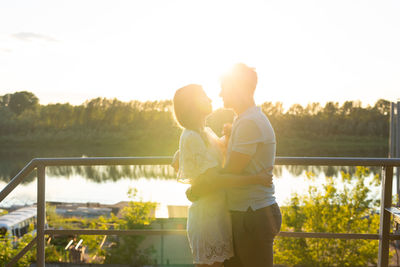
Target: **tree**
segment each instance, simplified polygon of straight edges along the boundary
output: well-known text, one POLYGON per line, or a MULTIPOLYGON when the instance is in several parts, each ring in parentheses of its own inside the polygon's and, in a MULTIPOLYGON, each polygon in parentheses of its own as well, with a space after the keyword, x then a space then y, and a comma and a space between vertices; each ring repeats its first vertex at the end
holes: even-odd
POLYGON ((382 114, 385 115, 389 114, 391 109, 391 105, 390 101, 385 100, 383 99, 379 99, 376 103, 374 107, 376 109, 382 114))
MULTIPOLYGON (((349 174, 341 172, 342 178, 340 182, 341 190, 332 177, 327 177, 322 190, 318 190, 314 185, 310 187, 307 195, 302 196, 294 195, 286 207, 282 207, 283 218, 282 231, 346 233, 377 233, 379 228, 379 215, 375 212, 380 205, 371 195, 371 186, 378 186, 379 176, 375 175, 369 185, 363 185, 370 173, 368 168, 358 167, 353 179, 349 174)), ((315 238, 277 238, 275 245, 275 262, 291 266, 361 266, 376 265, 378 250, 378 241, 360 240, 323 239, 315 238)))
POLYGON ((207 126, 209 126, 216 134, 221 135, 222 133, 223 125, 226 123, 232 123, 234 118, 234 114, 232 110, 224 109, 218 109, 208 116, 207 121, 207 126))
POLYGON ((336 114, 338 112, 339 108, 338 103, 332 102, 327 102, 323 110, 326 115, 328 116, 332 116, 336 114))
POLYGON ((297 116, 299 117, 304 115, 304 108, 299 104, 293 104, 290 108, 287 113, 291 115, 297 116))
POLYGON ((32 109, 36 108, 39 102, 39 100, 33 93, 25 91, 20 91, 22 92, 17 92, 9 96, 7 105, 11 111, 19 115, 24 111, 28 109, 32 109))
POLYGON ((281 116, 284 112, 283 103, 281 102, 277 102, 274 104, 271 102, 264 102, 261 106, 261 108, 266 115, 269 116, 281 116))
POLYGON ((342 115, 351 115, 354 107, 355 106, 353 101, 345 101, 341 108, 341 111, 342 115))
MULTIPOLYGON (((130 266, 137 267, 144 265, 148 265, 153 263, 151 257, 154 250, 152 247, 141 249, 139 244, 144 240, 145 236, 122 236, 114 239, 114 245, 109 249, 105 251, 106 258, 105 259, 105 263, 121 264, 130 264, 130 266)), ((146 202, 136 202, 130 201, 128 206, 123 208, 122 213, 123 215, 121 219, 116 223, 117 229, 123 230, 136 229, 144 229, 148 228, 153 219, 152 214, 156 207, 156 203, 146 202)), ((128 194, 131 199, 134 199, 137 191, 133 189, 129 189, 128 194)))
MULTIPOLYGON (((32 223, 29 227, 29 232, 21 237, 17 238, 8 233, 4 236, 0 236, 0 263, 3 264, 8 262, 20 252, 27 244, 33 240, 34 236, 33 229, 34 231, 34 226, 32 223)), ((46 244, 45 251, 45 262, 56 262, 60 260, 61 255, 53 244, 46 244)), ((24 256, 17 262, 15 266, 20 267, 24 267, 29 266, 31 262, 36 262, 36 248, 32 248, 26 252, 24 256)))
POLYGON ((322 108, 319 103, 315 102, 307 104, 306 109, 305 107, 305 112, 309 115, 316 115, 323 110, 322 109, 322 108))

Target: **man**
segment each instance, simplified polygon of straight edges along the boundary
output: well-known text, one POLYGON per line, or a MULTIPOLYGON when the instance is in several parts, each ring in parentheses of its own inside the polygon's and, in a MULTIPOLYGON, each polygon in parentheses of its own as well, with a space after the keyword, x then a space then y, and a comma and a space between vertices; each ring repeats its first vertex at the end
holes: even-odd
MULTIPOLYGON (((254 95, 257 83, 257 74, 254 69, 240 63, 233 66, 230 72, 224 75, 221 80, 221 89, 220 96, 223 100, 225 108, 231 108, 237 115, 233 123, 227 151, 227 160, 223 172, 239 174, 254 174, 272 167, 275 159, 276 143, 274 131, 268 119, 255 104, 254 95)), ((273 241, 281 226, 281 213, 274 196, 274 186, 268 187, 257 185, 251 185, 227 189, 228 201, 228 207, 231 213, 235 256, 224 263, 224 267, 248 267, 273 266, 273 241)))

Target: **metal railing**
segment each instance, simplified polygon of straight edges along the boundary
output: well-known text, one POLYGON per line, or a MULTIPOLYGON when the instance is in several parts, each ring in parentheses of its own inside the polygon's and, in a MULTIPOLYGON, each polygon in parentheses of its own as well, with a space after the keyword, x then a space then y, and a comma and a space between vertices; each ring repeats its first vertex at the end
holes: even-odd
MULTIPOLYGON (((169 165, 172 159, 171 157, 94 157, 90 158, 37 158, 28 163, 7 185, 0 193, 0 202, 21 183, 26 176, 36 169, 37 173, 37 234, 35 238, 12 259, 6 266, 12 266, 37 242, 37 267, 45 267, 45 235, 66 235, 73 234, 98 235, 186 235, 186 230, 95 230, 75 229, 69 230, 45 229, 45 215, 46 211, 45 186, 45 168, 49 166, 84 166, 107 165, 169 165)), ((378 234, 338 233, 316 233, 294 232, 282 232, 278 234, 284 237, 307 238, 363 239, 379 240, 378 261, 378 266, 387 267, 389 260, 389 240, 400 240, 400 235, 390 234, 390 225, 392 198, 393 172, 393 167, 400 166, 400 158, 345 158, 323 157, 277 157, 275 161, 275 165, 299 165, 322 166, 381 166, 383 172, 381 186, 381 194, 380 225, 378 234)))

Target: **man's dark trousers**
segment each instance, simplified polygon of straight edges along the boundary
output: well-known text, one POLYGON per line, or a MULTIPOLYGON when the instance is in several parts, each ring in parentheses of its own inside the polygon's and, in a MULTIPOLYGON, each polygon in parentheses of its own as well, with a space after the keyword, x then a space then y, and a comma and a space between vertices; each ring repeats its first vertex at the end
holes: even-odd
POLYGON ((250 208, 246 211, 231 211, 234 248, 235 256, 232 258, 224 262, 224 267, 273 267, 273 244, 275 236, 279 233, 282 221, 281 213, 278 204, 274 204, 254 211, 250 208))

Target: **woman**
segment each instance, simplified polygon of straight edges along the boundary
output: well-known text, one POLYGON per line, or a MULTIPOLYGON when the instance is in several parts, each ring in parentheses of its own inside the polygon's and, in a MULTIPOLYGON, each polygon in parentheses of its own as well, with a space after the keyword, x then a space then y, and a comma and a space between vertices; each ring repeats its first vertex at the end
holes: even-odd
POLYGON ((223 188, 251 184, 258 184, 269 185, 271 176, 265 172, 252 176, 224 175, 217 173, 222 163, 223 155, 219 139, 210 129, 205 127, 205 120, 212 110, 211 102, 200 85, 191 84, 177 90, 173 99, 175 118, 184 129, 181 135, 179 145, 179 164, 178 177, 188 179, 193 184, 199 185, 196 192, 187 192, 188 199, 194 199, 194 196, 199 196, 192 204, 189 210, 187 228, 189 241, 193 256, 194 262, 198 267, 207 266, 213 266, 218 267, 223 265, 223 261, 233 256, 233 246, 230 216, 226 206, 223 188))

